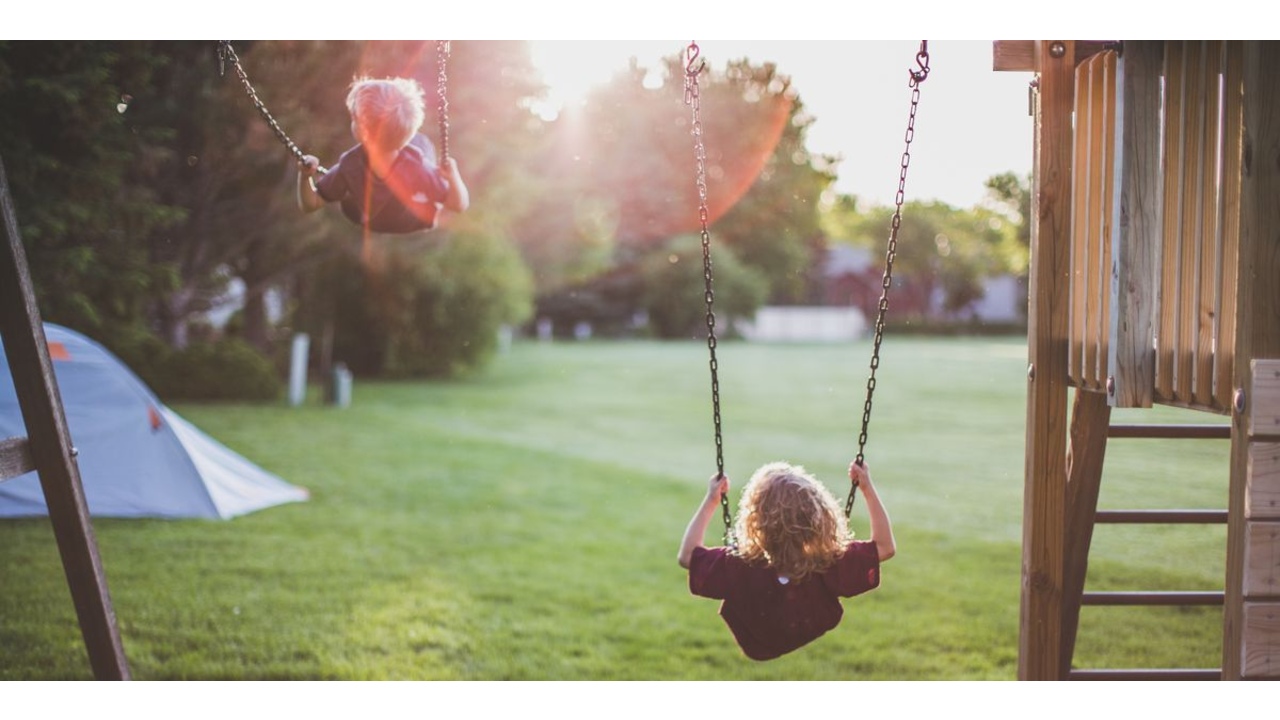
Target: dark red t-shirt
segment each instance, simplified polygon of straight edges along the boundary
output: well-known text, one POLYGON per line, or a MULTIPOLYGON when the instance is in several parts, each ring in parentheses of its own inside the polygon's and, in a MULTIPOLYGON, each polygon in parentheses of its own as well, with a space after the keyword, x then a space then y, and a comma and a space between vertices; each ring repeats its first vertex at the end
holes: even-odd
POLYGON ((769 660, 790 652, 816 639, 839 624, 843 614, 840 598, 855 596, 876 588, 880 579, 880 565, 877 547, 870 541, 850 542, 842 558, 822 573, 810 576, 799 582, 782 582, 777 573, 768 566, 749 564, 722 547, 694 549, 689 568, 689 588, 694 595, 723 600, 720 613, 744 653, 753 660, 769 660))
POLYGON ((340 202, 344 215, 353 223, 368 226, 373 232, 394 233, 407 233, 433 228, 439 204, 445 201, 449 189, 448 184, 436 164, 436 151, 431 141, 421 134, 415 134, 408 145, 401 149, 390 169, 388 177, 379 180, 368 168, 368 159, 363 146, 357 145, 343 154, 337 164, 315 182, 317 193, 326 202, 340 202))

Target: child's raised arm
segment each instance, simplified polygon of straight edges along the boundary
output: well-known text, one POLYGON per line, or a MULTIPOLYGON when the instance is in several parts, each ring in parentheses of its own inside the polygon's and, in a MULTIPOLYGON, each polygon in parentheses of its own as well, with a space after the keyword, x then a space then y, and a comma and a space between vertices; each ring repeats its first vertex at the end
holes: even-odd
POLYGON ((705 533, 719 503, 721 496, 729 492, 729 479, 722 475, 713 475, 709 482, 707 493, 687 526, 678 555, 678 562, 682 568, 688 569, 695 548, 702 547, 705 533))
POLYGON ((297 180, 297 202, 300 210, 309 213, 320 209, 327 203, 317 194, 313 180, 319 166, 319 161, 315 156, 305 155, 299 163, 299 172, 297 180))
POLYGON ((444 204, 447 209, 458 213, 465 212, 469 206, 469 191, 462 179, 457 166, 456 159, 449 157, 443 160, 442 170, 448 179, 449 185, 449 190, 444 204))
POLYGON ((860 467, 856 461, 849 466, 849 477, 862 491, 868 511, 870 523, 870 538, 876 545, 880 561, 884 561, 893 557, 897 550, 889 516, 878 496, 872 482, 869 470, 865 463, 860 467))

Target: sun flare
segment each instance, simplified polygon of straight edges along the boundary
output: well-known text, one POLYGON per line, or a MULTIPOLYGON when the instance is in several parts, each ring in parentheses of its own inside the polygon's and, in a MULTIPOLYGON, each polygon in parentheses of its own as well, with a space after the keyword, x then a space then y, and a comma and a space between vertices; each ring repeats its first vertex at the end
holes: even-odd
POLYGON ((536 114, 548 121, 553 120, 566 110, 580 106, 593 90, 605 84, 617 73, 625 69, 633 57, 640 66, 651 70, 645 81, 647 87, 660 86, 663 81, 659 69, 661 57, 681 51, 679 44, 652 41, 636 42, 553 40, 528 41, 533 65, 541 72, 548 89, 545 98, 535 103, 532 108, 536 114))

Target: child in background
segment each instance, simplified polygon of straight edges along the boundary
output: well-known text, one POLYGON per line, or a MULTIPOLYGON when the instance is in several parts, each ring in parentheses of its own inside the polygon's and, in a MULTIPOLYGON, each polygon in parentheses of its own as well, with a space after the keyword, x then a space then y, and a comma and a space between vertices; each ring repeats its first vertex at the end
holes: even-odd
POLYGON ((316 179, 320 161, 309 154, 301 161, 297 187, 298 205, 305 212, 314 212, 330 202, 339 202, 347 219, 372 231, 401 234, 434 228, 441 206, 457 213, 467 210, 470 197, 453 158, 445 158, 442 166, 437 166, 435 146, 418 131, 424 120, 423 90, 415 80, 404 78, 373 79, 360 77, 352 83, 346 102, 351 118, 351 132, 359 144, 344 153, 335 166, 316 179))
POLYGON ((706 548, 701 541, 723 494, 729 491, 728 477, 712 476, 706 495, 687 527, 677 562, 689 571, 689 586, 692 594, 722 600, 720 613, 744 653, 753 660, 771 660, 805 645, 837 626, 844 615, 840 599, 861 594, 879 586, 881 562, 891 559, 896 551, 890 520, 874 488, 867 468, 851 462, 848 476, 862 490, 870 518, 870 540, 853 541, 844 513, 829 490, 801 467, 772 462, 759 468, 745 487, 734 529, 740 545, 736 554, 726 547, 706 548))

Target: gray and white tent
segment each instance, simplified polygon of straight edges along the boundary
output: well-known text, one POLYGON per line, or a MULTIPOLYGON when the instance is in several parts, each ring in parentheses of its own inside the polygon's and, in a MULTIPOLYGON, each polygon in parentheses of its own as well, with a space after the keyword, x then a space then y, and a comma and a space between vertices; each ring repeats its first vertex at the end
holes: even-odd
MULTIPOLYGON (((308 492, 263 469, 224 446, 166 407, 132 371, 101 345, 69 329, 47 322, 44 327, 88 506, 91 516, 227 519, 283 503, 307 501, 308 492)), ((37 474, 32 472, 0 483, 0 517, 42 516, 48 513, 37 474)), ((0 439, 27 435, 6 358, 0 343, 0 439)))

